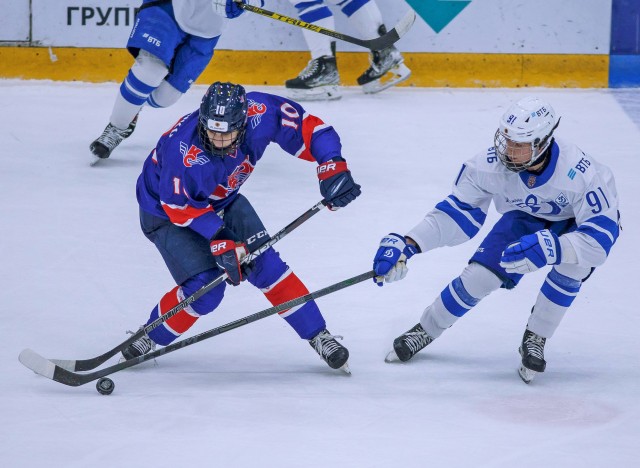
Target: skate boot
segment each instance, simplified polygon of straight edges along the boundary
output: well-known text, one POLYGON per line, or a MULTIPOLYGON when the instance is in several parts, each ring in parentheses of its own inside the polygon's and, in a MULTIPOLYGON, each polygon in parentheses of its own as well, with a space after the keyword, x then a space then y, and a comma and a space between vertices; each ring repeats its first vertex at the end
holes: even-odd
POLYGON ((421 350, 431 343, 434 339, 426 333, 421 324, 419 323, 412 328, 394 340, 393 345, 393 350, 388 353, 385 359, 386 362, 400 361, 405 362, 410 359, 421 350))
POLYGON ((309 342, 311 346, 332 369, 341 369, 348 374, 351 373, 347 362, 349 357, 349 353, 346 347, 337 342, 336 338, 341 339, 344 337, 331 335, 327 329, 324 329, 313 338, 309 342))
POLYGON ((324 56, 310 60, 307 65, 300 73, 298 77, 286 81, 285 86, 288 94, 291 99, 304 101, 319 100, 335 100, 341 98, 341 93, 339 87, 339 77, 335 55, 335 42, 332 42, 332 56, 324 56))
MULTIPOLYGON (((411 70, 403 64, 404 60, 401 54, 394 45, 384 49, 371 51, 370 56, 370 66, 357 80, 358 84, 362 86, 365 93, 370 94, 377 93, 397 84, 409 78, 411 74, 411 70)), ((386 27, 382 24, 378 31, 380 35, 386 34, 386 27)))
POLYGON ((544 338, 527 329, 526 328, 519 351, 522 358, 522 363, 518 371, 519 375, 524 382, 528 384, 532 381, 537 373, 544 372, 546 365, 544 358, 544 347, 546 342, 546 338, 544 338))
POLYGON ((108 158, 112 152, 122 141, 130 136, 135 129, 138 117, 137 114, 127 128, 123 130, 117 128, 110 123, 106 127, 101 135, 91 143, 90 148, 91 153, 95 156, 95 161, 90 165, 93 165, 100 160, 108 158))
MULTIPOLYGON (((156 344, 146 334, 122 350, 122 354, 125 360, 133 359, 149 353, 150 352, 155 350, 156 344)), ((133 332, 129 332, 127 333, 133 334, 133 332)))

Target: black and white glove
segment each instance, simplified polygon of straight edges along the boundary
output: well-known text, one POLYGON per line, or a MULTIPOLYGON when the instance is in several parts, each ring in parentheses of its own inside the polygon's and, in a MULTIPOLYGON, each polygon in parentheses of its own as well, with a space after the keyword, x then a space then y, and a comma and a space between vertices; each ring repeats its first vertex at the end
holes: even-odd
POLYGON ((228 18, 236 18, 244 12, 244 9, 239 6, 239 3, 245 4, 257 7, 264 7, 264 0, 214 0, 213 5, 215 10, 218 15, 228 18))
POLYGON ((407 243, 405 237, 394 233, 390 233, 382 239, 373 261, 373 269, 377 276, 373 280, 379 286, 383 286, 384 282, 388 283, 401 280, 405 277, 408 271, 406 264, 409 258, 419 252, 418 247, 407 243))
POLYGON ((349 170, 348 170, 346 161, 342 157, 338 157, 319 165, 317 169, 321 194, 331 210, 336 210, 346 206, 361 194, 361 186, 354 181, 349 170))

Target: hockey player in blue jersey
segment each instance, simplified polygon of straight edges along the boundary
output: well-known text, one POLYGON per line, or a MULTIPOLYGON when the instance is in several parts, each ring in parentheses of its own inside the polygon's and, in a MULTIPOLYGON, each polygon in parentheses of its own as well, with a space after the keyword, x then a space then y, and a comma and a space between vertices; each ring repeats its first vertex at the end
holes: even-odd
MULTIPOLYGON (((147 238, 156 245, 177 285, 153 308, 147 324, 152 322, 225 271, 234 286, 245 280, 261 290, 274 306, 310 292, 272 247, 253 260, 248 268, 240 267, 243 257, 269 240, 266 229, 247 198, 238 191, 251 174, 269 144, 274 141, 286 152, 298 158, 316 162, 321 194, 333 209, 344 207, 361 194, 360 186, 355 183, 341 153, 340 138, 333 128, 317 117, 309 114, 297 103, 274 95, 257 92, 246 93, 241 85, 216 82, 209 87, 202 100, 200 109, 183 117, 161 137, 144 164, 136 189, 142 230, 147 238)), ((280 313, 302 339, 306 339, 331 368, 348 370, 347 361, 349 353, 329 332, 317 304, 312 301, 280 313)), ((123 356, 128 360, 147 353, 157 344, 166 346, 190 328, 199 317, 215 310, 222 300, 226 286, 223 282, 124 350, 123 356)))
MULTIPOLYGON (((143 0, 127 43, 127 49, 136 60, 119 88, 109 122, 102 134, 90 144, 90 150, 93 156, 93 164, 109 157, 114 149, 135 130, 138 113, 145 104, 157 108, 171 106, 187 91, 208 65, 228 18, 235 18, 245 11, 233 0, 143 0)), ((262 7, 264 0, 241 0, 242 3, 262 7)))
POLYGON ((474 237, 483 225, 491 200, 502 216, 482 242, 461 274, 446 286, 434 302, 425 309, 418 324, 394 340, 392 349, 386 361, 407 361, 438 337, 486 296, 499 288, 513 289, 525 274, 547 266, 552 266, 541 288, 528 321, 519 350, 522 359, 518 374, 527 383, 545 369, 544 348, 547 339, 551 338, 582 285, 595 268, 604 263, 619 234, 619 216, 616 186, 611 170, 573 144, 553 137, 560 120, 551 105, 538 98, 524 98, 511 106, 502 117, 495 135, 495 145, 465 163, 455 180, 451 194, 404 236, 392 233, 383 238, 374 259, 374 268, 378 285, 404 278, 407 272, 406 262, 414 255, 440 247, 458 245, 474 237))

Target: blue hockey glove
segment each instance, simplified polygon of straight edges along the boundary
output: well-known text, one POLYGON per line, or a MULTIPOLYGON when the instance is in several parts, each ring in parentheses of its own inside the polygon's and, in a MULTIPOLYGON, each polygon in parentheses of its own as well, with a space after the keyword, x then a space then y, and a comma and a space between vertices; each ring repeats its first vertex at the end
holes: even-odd
POLYGON ((407 260, 420 251, 418 248, 411 244, 407 244, 405 237, 394 233, 390 233, 382 239, 373 261, 373 269, 377 276, 373 280, 379 286, 383 286, 385 281, 389 283, 403 279, 406 275, 408 271, 406 264, 407 260))
POLYGON ((219 16, 224 16, 228 18, 235 18, 241 15, 244 11, 239 5, 239 3, 251 5, 251 6, 262 7, 264 6, 264 0, 214 0, 214 8, 219 16))
POLYGON ((317 171, 321 194, 328 203, 330 209, 335 210, 346 206, 361 194, 361 186, 354 181, 349 170, 348 170, 346 161, 342 158, 338 157, 328 161, 318 166, 317 171))
POLYGON ((547 265, 558 265, 561 261, 561 248, 558 236, 547 229, 531 234, 523 236, 516 242, 509 245, 502 254, 500 264, 508 273, 527 274, 547 265))

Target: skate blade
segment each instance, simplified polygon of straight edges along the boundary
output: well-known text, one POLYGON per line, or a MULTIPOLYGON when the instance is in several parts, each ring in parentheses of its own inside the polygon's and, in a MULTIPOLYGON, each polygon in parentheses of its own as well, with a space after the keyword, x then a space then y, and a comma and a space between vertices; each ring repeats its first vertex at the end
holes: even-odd
POLYGON ((337 100, 341 98, 342 96, 339 85, 330 85, 328 86, 321 86, 307 90, 299 89, 301 90, 288 88, 287 87, 286 91, 289 98, 298 101, 318 101, 337 100))
POLYGON ((534 379, 535 377, 538 372, 532 370, 527 368, 523 365, 521 365, 518 370, 518 373, 521 379, 527 384, 531 383, 534 379))
POLYGON ((351 375, 351 371, 349 367, 348 362, 338 369, 344 372, 348 375, 351 375))
POLYGON ((362 86, 364 94, 375 94, 398 84, 408 79, 411 75, 411 70, 402 63, 401 63, 390 69, 385 75, 384 75, 378 79, 364 85, 362 86))
POLYGON ((396 350, 391 349, 393 350, 389 351, 384 360, 385 360, 386 363, 400 362, 400 360, 397 355, 395 351, 396 350))
POLYGON ((91 157, 92 159, 89 164, 91 168, 99 164, 103 159, 96 156, 92 154, 91 157))

